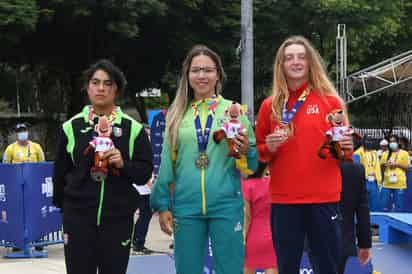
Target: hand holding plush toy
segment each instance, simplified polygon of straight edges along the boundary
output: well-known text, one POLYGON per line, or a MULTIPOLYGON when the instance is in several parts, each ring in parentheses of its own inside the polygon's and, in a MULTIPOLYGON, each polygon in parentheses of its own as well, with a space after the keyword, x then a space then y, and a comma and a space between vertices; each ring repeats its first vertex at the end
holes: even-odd
POLYGON ((244 177, 246 177, 254 172, 247 168, 247 159, 245 155, 240 153, 235 144, 235 140, 236 136, 240 133, 246 133, 246 129, 243 126, 238 119, 242 112, 241 106, 239 103, 233 102, 226 112, 229 117, 229 121, 224 124, 219 131, 214 132, 213 137, 214 141, 218 144, 224 139, 226 139, 228 145, 229 151, 227 155, 229 157, 233 157, 236 159, 235 162, 236 167, 244 177))
POLYGON ((357 133, 353 131, 354 130, 347 125, 346 120, 342 109, 333 109, 327 116, 327 120, 331 125, 330 129, 326 133, 324 142, 318 151, 318 156, 323 159, 326 159, 328 151, 334 158, 339 160, 348 161, 352 161, 353 150, 349 150, 342 148, 339 142, 346 135, 351 135, 357 139, 361 139, 361 136, 357 133))
POLYGON ((239 159, 241 154, 240 153, 235 146, 234 140, 237 134, 247 132, 243 125, 239 122, 238 118, 242 113, 240 104, 233 102, 226 112, 227 115, 229 115, 229 121, 224 124, 220 130, 214 132, 213 137, 214 141, 218 144, 224 139, 226 139, 229 147, 228 157, 233 157, 239 159))
MULTIPOLYGON (((84 152, 84 156, 85 155, 89 154, 94 147, 95 156, 94 157, 94 165, 91 169, 90 173, 93 180, 100 182, 106 178, 109 168, 109 159, 103 159, 103 154, 107 151, 114 148, 114 144, 110 137, 112 131, 112 127, 106 116, 101 116, 95 126, 95 131, 98 135, 94 137, 92 141, 89 142, 89 145, 84 152)), ((119 175, 119 171, 113 167, 110 168, 111 175, 119 175)))

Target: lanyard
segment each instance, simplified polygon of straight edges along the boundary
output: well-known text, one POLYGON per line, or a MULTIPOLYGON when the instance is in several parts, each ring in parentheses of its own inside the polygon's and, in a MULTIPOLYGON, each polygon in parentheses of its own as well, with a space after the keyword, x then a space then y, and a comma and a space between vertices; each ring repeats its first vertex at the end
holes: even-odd
POLYGON ((307 98, 310 93, 310 91, 309 87, 305 89, 299 97, 297 101, 290 111, 287 110, 287 102, 289 101, 286 101, 283 107, 282 116, 282 123, 289 124, 295 116, 297 112, 303 104, 307 98))
POLYGON ((213 96, 210 101, 209 104, 208 114, 205 127, 204 131, 202 128, 198 107, 196 104, 192 104, 192 106, 194 113, 194 120, 196 131, 196 132, 198 147, 200 153, 205 152, 207 147, 209 135, 210 135, 213 118, 215 111, 217 107, 217 100, 216 96, 213 96))
POLYGON ((368 151, 365 154, 366 162, 367 160, 368 167, 372 167, 375 166, 375 161, 377 158, 376 152, 368 151), (370 155, 371 159, 369 159, 368 154, 370 155), (375 157, 376 155, 376 159, 375 157))
POLYGON ((31 156, 30 143, 28 143, 27 148, 28 152, 27 150, 27 155, 29 161, 31 156))
MULTIPOLYGON (((90 125, 93 126, 95 124, 94 119, 95 118, 99 116, 95 114, 95 112, 93 106, 90 106, 89 110, 88 119, 90 125)), ((109 123, 113 125, 114 120, 115 122, 116 116, 116 106, 108 116, 107 116, 109 123)))
MULTIPOLYGON (((400 151, 399 149, 396 153, 396 154, 393 161, 395 164, 397 162, 398 156, 400 151)), ((391 160, 393 158, 392 155, 391 156, 388 160, 391 160)))

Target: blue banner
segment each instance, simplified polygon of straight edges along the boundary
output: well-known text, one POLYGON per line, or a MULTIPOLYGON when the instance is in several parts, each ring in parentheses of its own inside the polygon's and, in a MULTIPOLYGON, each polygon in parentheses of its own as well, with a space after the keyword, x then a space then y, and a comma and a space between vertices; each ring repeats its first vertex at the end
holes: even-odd
POLYGON ((158 113, 162 111, 162 109, 156 109, 152 110, 149 110, 148 113, 148 123, 149 127, 151 127, 153 119, 158 113))
POLYGON ((42 163, 4 164, 0 164, 0 239, 22 248, 31 242, 37 241, 49 233, 59 231, 61 227, 61 217, 59 211, 52 205, 53 185, 52 181, 53 163, 48 162, 42 163))
POLYGON ((23 184, 22 170, 19 165, 9 164, 0 164, 0 240, 4 240, 19 246, 23 246, 24 242, 24 225, 23 202, 23 184))
POLYGON ((407 188, 403 196, 402 209, 401 211, 404 212, 412 212, 412 168, 409 168, 406 174, 407 176, 407 188))
POLYGON ((61 220, 60 211, 52 205, 53 187, 52 177, 53 173, 53 163, 49 162, 44 163, 22 164, 25 191, 24 204, 27 228, 27 240, 30 242, 39 240, 40 238, 49 233, 57 231, 61 229, 61 220))

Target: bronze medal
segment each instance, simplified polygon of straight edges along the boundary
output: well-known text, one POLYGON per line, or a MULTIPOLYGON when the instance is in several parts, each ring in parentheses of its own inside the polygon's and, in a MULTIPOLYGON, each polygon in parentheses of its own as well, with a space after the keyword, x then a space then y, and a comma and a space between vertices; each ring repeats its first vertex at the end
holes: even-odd
POLYGON ((209 164, 209 160, 207 154, 205 152, 201 152, 196 160, 195 159, 195 164, 197 168, 203 169, 207 168, 208 164, 209 164))
POLYGON ((289 137, 294 135, 294 128, 292 123, 291 122, 289 123, 280 123, 279 128, 279 130, 283 131, 283 134, 286 136, 284 137, 289 137))

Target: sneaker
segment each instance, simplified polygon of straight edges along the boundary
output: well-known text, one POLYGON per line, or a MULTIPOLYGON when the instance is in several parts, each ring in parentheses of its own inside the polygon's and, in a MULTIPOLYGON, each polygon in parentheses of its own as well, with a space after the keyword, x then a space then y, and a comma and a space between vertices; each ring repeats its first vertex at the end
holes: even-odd
POLYGON ((138 247, 134 246, 133 249, 133 251, 139 253, 139 254, 148 255, 152 253, 153 253, 153 251, 143 246, 144 247, 138 247))

